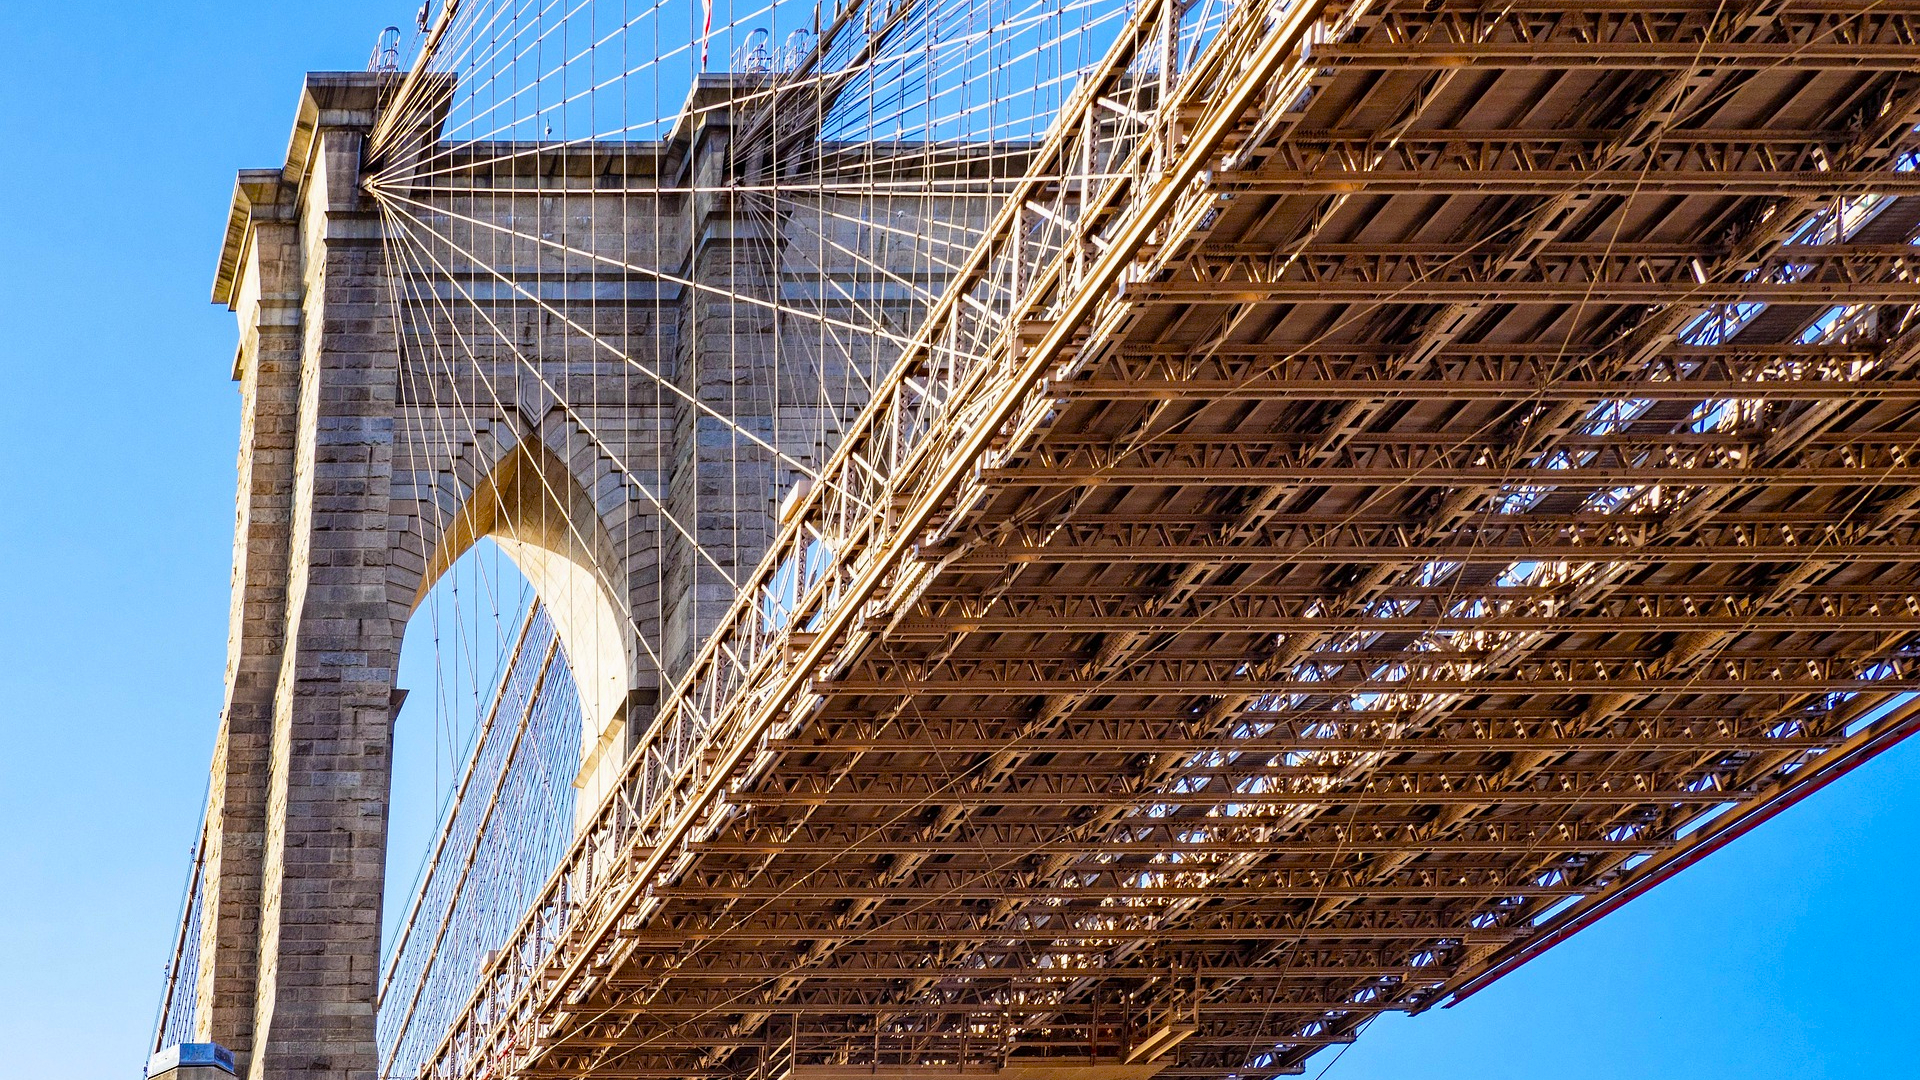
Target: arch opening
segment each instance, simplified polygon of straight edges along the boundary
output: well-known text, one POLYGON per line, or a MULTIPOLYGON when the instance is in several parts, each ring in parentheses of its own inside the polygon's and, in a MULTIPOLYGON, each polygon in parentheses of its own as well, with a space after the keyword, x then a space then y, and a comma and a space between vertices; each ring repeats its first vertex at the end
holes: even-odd
POLYGON ((403 612, 398 685, 413 691, 396 719, 378 1027, 383 1069, 402 1076, 439 1039, 456 987, 470 985, 492 950, 501 946, 583 820, 597 807, 625 764, 628 714, 642 670, 616 549, 591 500, 559 457, 528 439, 506 450, 483 476, 441 469, 421 491, 464 491, 459 507, 422 498, 412 510, 425 551, 417 582, 396 578, 395 612, 403 612))
POLYGON ((550 611, 505 549, 492 538, 482 538, 439 575, 412 619, 417 624, 400 661, 400 684, 412 689, 393 728, 393 775, 377 1017, 381 1076, 414 1076, 495 949, 501 948, 562 857, 576 830, 583 721, 577 685, 550 611))
POLYGON ((581 814, 592 812, 617 776, 628 741, 628 713, 640 687, 638 647, 613 544, 593 504, 559 458, 535 442, 523 439, 478 483, 459 511, 444 525, 412 600, 416 612, 446 571, 485 541, 511 561, 549 617, 576 685, 581 714, 581 768, 573 783, 581 791, 576 804, 581 814))

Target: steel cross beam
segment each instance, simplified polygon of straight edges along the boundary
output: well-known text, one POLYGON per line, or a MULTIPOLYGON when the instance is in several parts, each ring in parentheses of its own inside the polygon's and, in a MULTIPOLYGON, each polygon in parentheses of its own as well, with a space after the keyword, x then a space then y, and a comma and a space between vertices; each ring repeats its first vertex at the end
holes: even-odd
POLYGON ((1268 282, 1242 281, 1187 281, 1145 282, 1128 286, 1125 298, 1142 304, 1232 305, 1250 303, 1371 304, 1426 304, 1473 300, 1516 305, 1641 304, 1645 305, 1750 303, 1834 305, 1855 304, 1914 304, 1920 301, 1920 281, 1779 281, 1754 283, 1700 282, 1678 278, 1667 280, 1522 280, 1491 283, 1469 280, 1316 281, 1303 279, 1268 282))
POLYGON ((1295 196, 1328 194, 1501 195, 1547 196, 1573 192, 1650 199, 1691 195, 1722 198, 1787 196, 1805 194, 1842 197, 1912 195, 1920 191, 1920 176, 1890 171, 1829 172, 1736 167, 1720 171, 1701 169, 1580 169, 1576 163, 1555 163, 1558 167, 1519 169, 1376 168, 1285 170, 1269 166, 1253 173, 1215 180, 1214 189, 1229 195, 1295 196))
POLYGON ((1193 355, 1140 350, 1118 354, 1102 368, 1061 384, 1057 392, 1065 398, 1162 400, 1240 398, 1323 398, 1539 400, 1549 402, 1589 402, 1613 398, 1689 401, 1763 395, 1773 400, 1910 400, 1920 396, 1920 381, 1885 376, 1880 347, 1815 345, 1690 347, 1671 345, 1643 356, 1622 355, 1617 348, 1571 353, 1566 347, 1528 348, 1503 344, 1451 345, 1434 352, 1426 369, 1396 378, 1390 373, 1409 348, 1382 343, 1259 348, 1240 346, 1193 355))
POLYGON ((1905 487, 1920 485, 1920 466, 1833 468, 1747 468, 1716 466, 1624 466, 1607 464, 1561 468, 1448 467, 1445 463, 1411 470, 1400 466, 1356 464, 1324 468, 1304 465, 1240 465, 1224 462, 1216 464, 1022 467, 986 471, 984 478, 992 484, 1044 487, 1073 487, 1093 485, 1210 486, 1309 484, 1369 486, 1390 485, 1511 490, 1520 487, 1580 489, 1606 489, 1625 486, 1662 485, 1697 488, 1783 485, 1870 488, 1882 485, 1905 487))
POLYGON ((1466 68, 1556 70, 1572 68, 1677 71, 1707 68, 1718 70, 1764 70, 1788 64, 1802 71, 1910 71, 1912 46, 1898 43, 1790 42, 1699 44, 1681 41, 1643 42, 1630 40, 1582 41, 1384 41, 1322 44, 1308 51, 1310 58, 1332 69, 1391 71, 1466 68))

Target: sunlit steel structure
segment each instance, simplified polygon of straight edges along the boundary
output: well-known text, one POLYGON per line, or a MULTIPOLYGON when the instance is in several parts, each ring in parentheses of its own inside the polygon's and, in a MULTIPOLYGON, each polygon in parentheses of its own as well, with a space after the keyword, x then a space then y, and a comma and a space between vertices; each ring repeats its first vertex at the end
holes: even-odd
MULTIPOLYGON (((1920 305, 1920 5, 1907 0, 1585 0, 1136 3, 1126 6, 1050 124, 976 173, 950 148, 941 177, 975 177, 972 237, 887 342, 865 405, 816 463, 794 464, 760 556, 696 654, 660 680, 657 707, 538 900, 497 951, 421 1076, 848 1080, 915 1075, 1221 1080, 1290 1074, 1382 1013, 1459 1001, 1919 728, 1920 305)), ((875 20, 859 5, 830 8, 776 71, 729 83, 736 130, 764 130, 777 153, 806 142, 845 84, 824 61, 875 20)), ((786 174, 736 156, 716 187, 746 188, 786 174)))

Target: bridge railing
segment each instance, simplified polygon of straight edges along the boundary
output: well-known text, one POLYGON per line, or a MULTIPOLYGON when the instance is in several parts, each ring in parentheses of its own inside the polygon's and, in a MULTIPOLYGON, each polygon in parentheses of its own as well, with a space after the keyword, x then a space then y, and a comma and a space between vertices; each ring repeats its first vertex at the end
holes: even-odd
MULTIPOLYGON (((619 959, 621 928, 645 921, 660 903, 651 890, 672 881, 690 861, 689 845, 713 834, 728 818, 727 787, 771 760, 763 745, 803 724, 812 701, 810 682, 859 650, 868 619, 885 620, 932 572, 907 556, 963 515, 995 453, 1052 413, 1047 377, 1067 374, 1072 340, 1081 330, 1124 315, 1114 298, 1149 243, 1164 256, 1184 234, 1209 223, 1214 198, 1199 181, 1251 105, 1264 100, 1275 116, 1306 92, 1312 71, 1303 50, 1332 10, 1323 0, 1261 0, 1236 6, 1145 0, 1136 4, 1106 57, 1081 79, 1022 179, 1000 205, 988 229, 819 475, 789 507, 773 545, 682 682, 671 688, 615 790, 585 826, 553 879, 480 983, 423 1074, 450 1078, 506 1075, 532 1058, 577 998, 584 975, 619 959)), ((1337 8, 1336 33, 1367 7, 1360 3, 1337 8)))

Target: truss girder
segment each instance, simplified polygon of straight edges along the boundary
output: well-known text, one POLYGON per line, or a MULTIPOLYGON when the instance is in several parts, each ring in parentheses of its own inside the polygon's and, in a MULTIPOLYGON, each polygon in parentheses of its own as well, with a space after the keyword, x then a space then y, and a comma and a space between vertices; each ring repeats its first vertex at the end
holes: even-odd
POLYGON ((801 499, 688 685, 666 701, 635 762, 447 1045, 446 1078, 509 1052, 520 1075, 749 1076, 803 1063, 964 1065, 1067 1052, 1117 1058, 1154 1024, 1191 1025, 1166 1077, 1284 1075, 1380 1010, 1423 1008, 1472 989, 1912 732, 1920 683, 1920 340, 1910 161, 1920 106, 1920 8, 1908 3, 1535 2, 1505 6, 1389 2, 1248 9, 1177 81, 1137 61, 1155 46, 1159 5, 1137 5, 1111 65, 1089 81, 842 447, 801 499))

